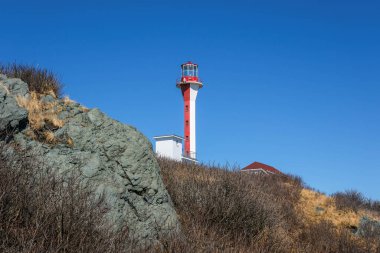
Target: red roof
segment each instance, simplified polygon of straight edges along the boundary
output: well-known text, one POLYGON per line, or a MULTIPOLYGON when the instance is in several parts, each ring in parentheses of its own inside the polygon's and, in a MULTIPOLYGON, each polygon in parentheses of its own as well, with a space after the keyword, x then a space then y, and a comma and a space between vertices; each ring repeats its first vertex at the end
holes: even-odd
POLYGON ((271 166, 258 162, 255 162, 251 164, 242 169, 243 171, 256 170, 260 170, 260 169, 271 173, 278 174, 284 174, 275 168, 271 166))
POLYGON ((182 66, 185 65, 193 65, 198 66, 198 64, 194 63, 193 63, 190 61, 187 62, 180 65, 182 66))

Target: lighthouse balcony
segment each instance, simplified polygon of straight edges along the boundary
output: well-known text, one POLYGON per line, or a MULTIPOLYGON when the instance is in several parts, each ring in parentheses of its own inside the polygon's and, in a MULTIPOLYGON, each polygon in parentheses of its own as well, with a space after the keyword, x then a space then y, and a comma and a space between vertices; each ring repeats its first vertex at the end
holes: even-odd
POLYGON ((198 78, 194 77, 182 77, 184 78, 177 79, 176 81, 176 85, 179 89, 182 85, 187 84, 195 84, 199 85, 199 88, 202 88, 203 86, 202 80, 198 78))

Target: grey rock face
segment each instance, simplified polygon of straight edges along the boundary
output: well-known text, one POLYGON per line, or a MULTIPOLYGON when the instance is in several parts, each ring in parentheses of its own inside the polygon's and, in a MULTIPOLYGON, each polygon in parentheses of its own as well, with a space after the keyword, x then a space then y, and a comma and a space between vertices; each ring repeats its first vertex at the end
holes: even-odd
POLYGON ((51 95, 47 95, 45 96, 44 96, 41 98, 42 102, 47 103, 55 102, 53 101, 55 100, 51 95))
MULTIPOLYGON (((178 231, 178 220, 170 198, 163 184, 160 174, 160 170, 149 141, 133 127, 123 124, 108 117, 97 109, 87 110, 80 110, 79 104, 65 105, 66 109, 57 116, 65 121, 64 127, 54 130, 54 135, 57 140, 63 140, 54 145, 43 143, 27 137, 28 126, 13 135, 13 139, 22 149, 31 151, 39 159, 62 175, 75 171, 79 171, 83 185, 90 187, 95 190, 94 194, 104 194, 109 208, 108 217, 113 223, 116 229, 123 228, 127 226, 132 236, 139 239, 154 240, 161 235, 178 231), (71 139, 71 144, 65 141, 71 139)), ((0 87, 0 129, 19 124, 27 118, 27 112, 18 106, 15 100, 16 94, 28 96, 27 85, 17 79, 7 79, 1 76, 0 87)), ((48 102, 52 102, 52 97, 45 98, 48 102)), ((63 101, 57 100, 58 104, 64 105, 63 101)))
POLYGON ((7 79, 5 75, 1 75, 0 78, 0 136, 2 136, 2 139, 10 134, 18 131, 26 126, 27 120, 27 111, 19 106, 16 99, 16 96, 26 96, 28 93, 28 88, 27 84, 18 79, 7 79))

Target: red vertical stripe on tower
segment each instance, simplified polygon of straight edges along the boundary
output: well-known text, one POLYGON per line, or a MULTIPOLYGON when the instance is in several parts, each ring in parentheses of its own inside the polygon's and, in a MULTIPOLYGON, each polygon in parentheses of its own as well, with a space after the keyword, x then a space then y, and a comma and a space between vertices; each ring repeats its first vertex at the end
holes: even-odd
POLYGON ((182 86, 181 87, 182 93, 184 101, 184 131, 185 145, 184 150, 185 148, 185 154, 186 156, 190 156, 190 137, 191 139, 190 132, 190 84, 186 84, 182 86))

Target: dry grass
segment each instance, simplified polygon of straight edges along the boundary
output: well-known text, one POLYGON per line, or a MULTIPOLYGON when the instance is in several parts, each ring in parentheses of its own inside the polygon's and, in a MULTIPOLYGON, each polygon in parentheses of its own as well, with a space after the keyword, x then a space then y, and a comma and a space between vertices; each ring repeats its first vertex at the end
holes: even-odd
MULTIPOLYGON (((67 96, 66 96, 61 100, 63 101, 65 106, 67 106, 71 105, 75 103, 77 103, 77 102, 71 99, 67 96)), ((88 112, 89 110, 88 108, 81 105, 79 108, 80 111, 84 112, 88 112)))
POLYGON ((90 109, 84 106, 80 106, 79 110, 83 112, 89 112, 90 110, 90 109))
POLYGON ((332 223, 328 221, 323 220, 316 223, 306 224, 302 227, 299 234, 297 239, 298 243, 298 248, 293 251, 296 252, 321 252, 342 253, 340 252, 349 253, 358 253, 379 252, 378 248, 374 248, 372 245, 364 243, 357 236, 353 235, 350 231, 342 229, 338 229, 332 223))
POLYGON ((52 129, 59 128, 64 125, 64 121, 59 119, 58 118, 58 113, 63 109, 58 106, 58 102, 55 101, 50 103, 43 103, 38 93, 31 92, 30 97, 24 97, 18 96, 16 99, 19 105, 24 108, 27 109, 28 113, 29 124, 32 129, 37 131, 43 129, 45 126, 52 129))
POLYGON ((303 252, 351 252, 355 253, 368 252, 380 252, 380 240, 373 241, 353 235, 347 226, 358 223, 359 215, 352 211, 344 213, 337 209, 332 198, 323 195, 304 188, 301 178, 286 176, 260 176, 226 170, 222 168, 180 163, 160 158, 159 161, 164 181, 171 196, 180 219, 183 231, 183 237, 164 241, 165 252, 303 252), (323 212, 316 211, 316 207, 323 208, 323 212))
POLYGON ((301 197, 297 207, 299 211, 303 216, 304 222, 319 223, 325 221, 331 223, 338 228, 358 228, 361 218, 365 216, 371 218, 375 220, 380 220, 379 214, 369 209, 362 208, 358 210, 355 205, 350 207, 347 206, 343 208, 337 204, 335 196, 331 197, 324 194, 320 193, 307 189, 302 189, 301 193, 301 197))
POLYGON ((185 252, 256 252, 260 251, 269 252, 286 252, 294 246, 294 242, 291 237, 291 225, 298 222, 297 216, 292 207, 292 202, 297 201, 299 197, 300 187, 299 183, 287 177, 256 176, 249 174, 244 174, 214 167, 199 166, 190 164, 178 163, 164 159, 159 159, 163 177, 180 218, 186 239, 182 240, 182 247, 186 248, 185 252))
POLYGON ((70 99, 68 96, 64 96, 62 99, 62 101, 63 101, 65 106, 70 105, 74 103, 75 103, 75 101, 70 99))
POLYGON ((67 144, 69 147, 73 147, 74 146, 74 142, 72 138, 68 136, 67 139, 67 144))
POLYGON ((307 189, 303 189, 301 193, 301 198, 298 207, 299 211, 305 216, 303 218, 307 221, 316 223, 324 221, 328 221, 336 226, 345 227, 358 226, 361 216, 357 213, 352 210, 342 211, 337 209, 334 202, 332 198, 320 193, 307 189))
POLYGON ((30 137, 44 141, 48 143, 53 144, 58 143, 54 136, 53 130, 60 128, 64 125, 64 121, 59 119, 58 115, 62 110, 57 101, 47 103, 42 102, 40 95, 35 92, 31 92, 30 96, 26 97, 18 96, 16 99, 19 105, 24 108, 28 110, 28 117, 30 129, 33 131, 33 134, 29 134, 30 137))
POLYGON ((45 140, 49 143, 51 144, 55 144, 57 141, 57 140, 53 132, 48 130, 43 133, 44 135, 45 140))
POLYGON ((62 85, 58 79, 55 74, 50 71, 36 67, 31 66, 27 65, 16 64, 0 65, 0 73, 4 74, 12 78, 19 78, 28 84, 29 90, 35 92, 39 94, 51 95, 54 97, 60 97, 62 90, 62 85))

